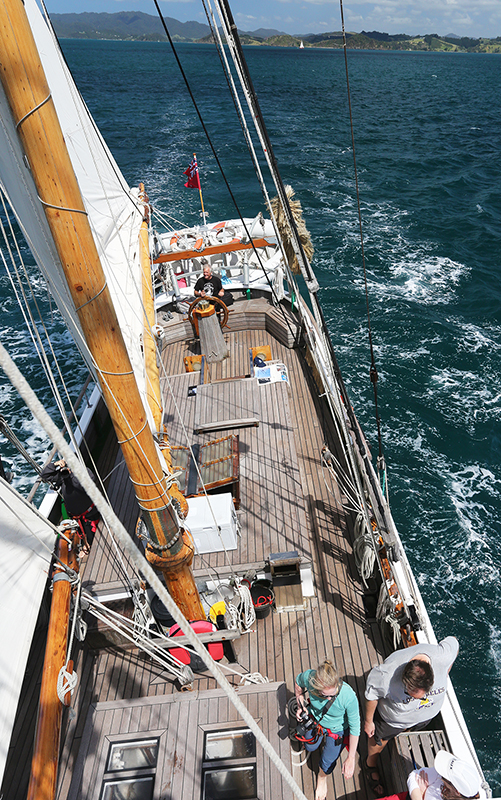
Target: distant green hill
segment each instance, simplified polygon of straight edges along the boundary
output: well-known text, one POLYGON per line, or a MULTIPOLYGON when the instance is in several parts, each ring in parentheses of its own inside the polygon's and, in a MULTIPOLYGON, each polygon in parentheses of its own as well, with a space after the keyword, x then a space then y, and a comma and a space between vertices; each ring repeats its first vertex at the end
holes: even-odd
MULTIPOLYGON (((162 41, 166 38, 159 17, 139 12, 98 13, 84 12, 79 14, 71 13, 50 15, 57 35, 61 38, 162 41)), ((352 49, 435 51, 454 52, 474 52, 501 53, 501 36, 494 39, 463 37, 452 34, 442 37, 435 33, 423 35, 391 34, 375 31, 350 32, 346 34, 348 47, 352 49)), ((343 37, 340 31, 318 34, 291 35, 275 30, 262 28, 255 31, 238 31, 243 44, 289 47, 298 47, 301 39, 306 47, 343 48, 343 37)), ((164 17, 171 37, 177 41, 212 42, 210 30, 207 25, 194 21, 183 23, 172 18, 164 17)))
MULTIPOLYGON (((84 12, 79 14, 71 13, 50 15, 57 35, 61 38, 139 40, 165 40, 166 38, 162 25, 158 17, 140 12, 97 13, 91 12, 84 12)), ((210 32, 209 26, 194 21, 182 23, 172 18, 165 17, 165 21, 172 38, 179 40, 192 41, 199 40, 210 32)))
MULTIPOLYGON (((348 49, 399 50, 461 52, 501 52, 501 36, 494 39, 449 36, 441 38, 437 33, 413 36, 405 34, 396 34, 392 35, 375 31, 368 32, 357 33, 351 32, 346 34, 348 49)), ((303 37, 305 46, 340 48, 343 44, 342 32, 333 32, 320 34, 309 34, 303 37)))
POLYGON ((291 47, 299 47, 301 40, 297 38, 287 34, 280 35, 275 35, 264 40, 263 44, 270 46, 291 47))

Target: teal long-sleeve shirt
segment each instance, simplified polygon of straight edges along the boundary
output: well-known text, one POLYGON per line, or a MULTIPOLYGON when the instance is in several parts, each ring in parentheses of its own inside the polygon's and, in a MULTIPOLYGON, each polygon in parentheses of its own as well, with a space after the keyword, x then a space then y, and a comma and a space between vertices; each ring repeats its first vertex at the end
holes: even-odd
MULTIPOLYGON (((353 736, 359 736, 361 727, 359 706, 357 697, 354 691, 347 683, 343 683, 341 690, 328 710, 320 720, 321 714, 330 699, 320 697, 310 692, 310 709, 315 719, 319 720, 322 726, 329 729, 333 732, 349 731, 353 736)), ((315 670, 310 669, 297 675, 296 682, 299 687, 310 691, 309 680, 315 670)))

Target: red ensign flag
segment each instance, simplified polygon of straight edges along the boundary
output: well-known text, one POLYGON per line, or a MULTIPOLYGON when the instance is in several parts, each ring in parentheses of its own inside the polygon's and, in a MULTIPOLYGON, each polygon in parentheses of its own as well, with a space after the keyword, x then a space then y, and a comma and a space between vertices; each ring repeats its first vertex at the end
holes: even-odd
POLYGON ((184 171, 184 175, 188 176, 188 181, 184 185, 188 188, 194 188, 201 189, 198 167, 196 158, 193 158, 188 168, 184 171))

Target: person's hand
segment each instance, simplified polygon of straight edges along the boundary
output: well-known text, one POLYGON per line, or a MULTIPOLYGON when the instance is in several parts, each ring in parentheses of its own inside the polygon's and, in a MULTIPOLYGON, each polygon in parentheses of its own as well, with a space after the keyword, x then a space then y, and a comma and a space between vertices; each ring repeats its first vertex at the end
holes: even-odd
POLYGON ((300 695, 297 699, 297 705, 296 716, 299 721, 303 713, 305 709, 305 704, 303 695, 300 695))
POLYGON ((343 776, 347 779, 351 779, 353 776, 355 768, 355 754, 349 754, 347 759, 345 761, 342 766, 342 772, 343 776))
POLYGON ((417 776, 416 779, 417 784, 423 796, 423 798, 429 786, 429 781, 427 772, 425 770, 421 770, 417 776))
POLYGON ((365 721, 364 726, 364 730, 368 737, 371 738, 374 736, 375 730, 375 726, 374 721, 365 721))

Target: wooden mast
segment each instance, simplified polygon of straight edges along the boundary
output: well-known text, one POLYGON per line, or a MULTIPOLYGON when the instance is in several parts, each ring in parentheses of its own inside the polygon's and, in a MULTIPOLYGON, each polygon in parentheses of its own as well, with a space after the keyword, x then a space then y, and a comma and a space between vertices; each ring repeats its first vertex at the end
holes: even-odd
POLYGON ((87 343, 96 365, 101 386, 150 536, 147 552, 150 562, 163 571, 171 595, 188 619, 205 619, 191 570, 193 550, 190 540, 181 528, 167 490, 160 457, 151 433, 87 217, 83 202, 22 0, 0 0, 1 79, 50 228, 87 343))

